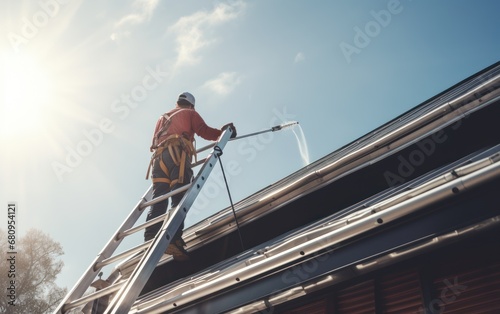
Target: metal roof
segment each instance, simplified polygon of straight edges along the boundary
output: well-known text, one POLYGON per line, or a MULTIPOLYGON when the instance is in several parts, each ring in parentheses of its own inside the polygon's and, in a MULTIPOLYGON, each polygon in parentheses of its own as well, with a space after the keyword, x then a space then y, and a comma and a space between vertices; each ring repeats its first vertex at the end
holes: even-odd
MULTIPOLYGON (((224 289, 239 285, 243 281, 265 275, 267 273, 285 267, 307 256, 312 256, 371 230, 424 208, 426 204, 454 196, 454 189, 471 189, 490 180, 500 177, 500 146, 478 153, 441 168, 425 178, 407 183, 400 189, 394 190, 390 193, 383 193, 374 196, 362 204, 355 205, 324 219, 261 245, 232 258, 212 266, 201 272, 169 284, 140 298, 130 311, 133 313, 146 313, 170 310, 205 297, 224 289)), ((450 236, 434 238, 428 245, 434 245, 450 236)), ((488 221, 487 225, 500 223, 500 216, 488 221)))
MULTIPOLYGON (((237 289, 275 272, 282 271, 306 260, 332 250, 353 238, 412 214, 430 204, 453 197, 460 192, 497 179, 500 175, 500 146, 494 145, 477 150, 450 163, 445 164, 406 183, 384 189, 324 218, 287 232, 230 258, 221 261, 189 276, 177 280, 139 297, 132 308, 130 313, 159 313, 170 310, 181 312, 184 306, 204 300, 229 289, 237 289)), ((360 138, 302 169, 235 204, 236 212, 240 226, 248 225, 293 202, 338 180, 400 153, 405 149, 447 127, 456 125, 468 117, 490 106, 500 106, 500 62, 463 81, 360 138)), ((189 250, 193 251, 235 231, 234 217, 229 207, 183 231, 189 250)), ((297 296, 306 293, 303 284, 292 289, 280 292, 265 300, 247 300, 246 304, 233 309, 234 313, 243 313, 265 308, 272 299, 277 304, 285 301, 293 295, 297 296)), ((475 229, 499 223, 499 217, 493 217, 481 224, 475 223, 475 229)), ((315 289, 334 280, 326 275, 316 280, 315 289)), ((441 235, 430 242, 430 246, 446 240, 451 236, 441 235)), ((125 273, 129 264, 125 263, 117 266, 118 270, 125 273)), ((167 264, 172 260, 166 256, 159 265, 167 264)))

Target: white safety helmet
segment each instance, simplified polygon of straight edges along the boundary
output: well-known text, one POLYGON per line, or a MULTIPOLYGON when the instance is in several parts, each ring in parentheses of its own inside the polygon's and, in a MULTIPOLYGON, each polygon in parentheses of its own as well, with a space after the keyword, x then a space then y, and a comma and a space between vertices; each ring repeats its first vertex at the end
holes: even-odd
POLYGON ((179 95, 178 100, 184 100, 188 101, 191 105, 195 106, 195 98, 191 93, 187 92, 183 92, 183 93, 179 95))

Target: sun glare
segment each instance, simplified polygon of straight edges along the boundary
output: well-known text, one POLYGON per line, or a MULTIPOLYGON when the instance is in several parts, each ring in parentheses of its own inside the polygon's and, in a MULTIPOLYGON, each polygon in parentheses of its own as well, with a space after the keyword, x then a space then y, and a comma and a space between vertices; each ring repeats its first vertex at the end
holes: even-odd
POLYGON ((1 112, 2 122, 0 126, 3 135, 12 136, 16 134, 20 135, 35 132, 42 126, 45 114, 45 110, 50 101, 51 89, 51 82, 49 72, 45 69, 43 65, 34 58, 16 55, 5 60, 3 75, 3 95, 1 112))

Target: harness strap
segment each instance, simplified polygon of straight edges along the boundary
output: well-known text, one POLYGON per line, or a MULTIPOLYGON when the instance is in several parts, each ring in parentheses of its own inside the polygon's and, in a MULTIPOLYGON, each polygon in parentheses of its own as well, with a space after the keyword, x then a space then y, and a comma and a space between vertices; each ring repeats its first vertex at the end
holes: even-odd
POLYGON ((175 165, 179 167, 179 176, 177 179, 171 180, 167 178, 152 178, 153 183, 160 182, 169 183, 171 187, 178 183, 184 183, 184 174, 186 165, 186 161, 188 158, 192 159, 192 157, 195 152, 193 145, 189 140, 182 136, 176 134, 170 136, 156 149, 151 158, 146 175, 146 179, 148 179, 153 163, 156 158, 160 158, 159 163, 160 167, 167 177, 171 177, 167 167, 163 160, 162 154, 165 149, 167 149, 175 165))
POLYGON ((172 145, 172 144, 167 146, 169 153, 172 159, 172 160, 176 166, 179 166, 180 154, 179 150, 177 145, 172 145))
MULTIPOLYGON (((160 153, 160 159, 159 163, 160 167, 164 173, 165 173, 167 177, 170 177, 170 175, 167 167, 163 160, 162 155, 162 153, 160 153)), ((164 149, 160 150, 163 152, 164 149)))
POLYGON ((161 157, 162 154, 165 147, 158 147, 154 152, 151 157, 147 170, 146 177, 146 181, 147 179, 148 181, 151 170, 153 164, 155 159, 159 157, 160 157, 160 166, 163 172, 168 176, 169 176, 168 168, 166 166, 161 157))
POLYGON ((153 183, 166 183, 170 185, 171 185, 171 180, 167 178, 152 178, 153 183))
POLYGON ((175 165, 179 167, 179 175, 178 179, 179 183, 183 183, 184 181, 184 173, 186 157, 186 151, 182 149, 179 145, 170 145, 168 146, 169 152, 175 165))
POLYGON ((156 136, 153 137, 152 142, 151 149, 155 149, 162 145, 162 143, 158 143, 159 138, 166 134, 168 130, 171 123, 173 117, 178 113, 187 109, 179 109, 173 112, 167 113, 166 113, 162 115, 166 120, 166 121, 162 128, 157 132, 156 136))

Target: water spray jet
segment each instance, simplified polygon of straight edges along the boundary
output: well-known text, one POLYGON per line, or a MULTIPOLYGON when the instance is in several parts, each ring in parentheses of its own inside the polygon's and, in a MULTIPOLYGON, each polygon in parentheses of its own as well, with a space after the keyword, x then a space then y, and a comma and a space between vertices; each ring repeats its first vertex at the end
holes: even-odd
MULTIPOLYGON (((300 123, 296 121, 292 121, 290 122, 286 122, 282 124, 275 126, 274 126, 269 129, 240 136, 230 139, 230 141, 241 139, 265 133, 279 131, 285 128, 291 127, 300 123)), ((215 144, 210 144, 197 150, 196 153, 199 153, 208 149, 212 148, 215 144)))

